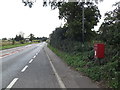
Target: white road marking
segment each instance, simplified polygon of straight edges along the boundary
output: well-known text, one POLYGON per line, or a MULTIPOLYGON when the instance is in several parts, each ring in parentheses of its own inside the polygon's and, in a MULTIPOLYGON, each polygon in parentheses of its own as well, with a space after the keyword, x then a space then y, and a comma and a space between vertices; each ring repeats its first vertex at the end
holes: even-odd
POLYGON ((6 87, 8 88, 12 88, 12 87, 16 82, 18 79, 19 78, 17 78, 13 79, 13 81, 6 87))
POLYGON ((38 53, 35 54, 38 55, 38 53))
POLYGON ((28 62, 30 63, 34 60, 32 59, 28 62))
POLYGON ((37 56, 35 55, 33 58, 35 58, 37 56))
POLYGON ((23 72, 29 67, 27 65, 20 71, 23 72))
POLYGON ((51 68, 52 66, 53 72, 54 72, 58 82, 60 86, 60 88, 66 88, 63 82, 57 72, 50 58, 46 52, 46 54, 50 62, 51 68))

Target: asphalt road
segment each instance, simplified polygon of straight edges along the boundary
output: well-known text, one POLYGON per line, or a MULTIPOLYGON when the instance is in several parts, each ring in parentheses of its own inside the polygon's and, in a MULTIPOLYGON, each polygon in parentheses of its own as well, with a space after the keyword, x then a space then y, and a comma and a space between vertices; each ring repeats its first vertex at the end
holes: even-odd
POLYGON ((58 57, 49 49, 47 48, 46 43, 43 42, 43 43, 27 45, 27 46, 20 47, 6 50, 1 51, 4 53, 1 55, 2 69, 2 71, 0 71, 0 76, 2 72, 2 75, 2 84, 2 88, 99 88, 97 85, 88 78, 73 70, 68 66, 58 57))
POLYGON ((44 45, 44 43, 39 43, 41 44, 33 44, 22 47, 12 48, 14 49, 3 50, 2 52, 1 63, 2 61, 2 66, 1 65, 0 67, 2 67, 2 72, 1 71, 0 73, 2 73, 2 84, 2 88, 6 88, 12 80, 16 77, 17 77, 17 76, 27 63, 34 57, 36 53, 40 52, 44 45))

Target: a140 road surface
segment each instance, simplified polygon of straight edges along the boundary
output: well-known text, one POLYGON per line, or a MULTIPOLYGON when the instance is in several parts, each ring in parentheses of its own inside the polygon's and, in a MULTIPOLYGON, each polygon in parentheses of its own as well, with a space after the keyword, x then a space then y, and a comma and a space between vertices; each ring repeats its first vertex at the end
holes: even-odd
POLYGON ((3 53, 0 56, 0 63, 1 61, 0 68, 0 76, 2 76, 2 78, 0 78, 1 83, 2 83, 0 88, 97 88, 99 87, 88 78, 73 70, 69 67, 47 47, 45 42, 41 42, 43 43, 36 44, 32 44, 25 46, 9 49, 0 51, 0 53, 3 53))

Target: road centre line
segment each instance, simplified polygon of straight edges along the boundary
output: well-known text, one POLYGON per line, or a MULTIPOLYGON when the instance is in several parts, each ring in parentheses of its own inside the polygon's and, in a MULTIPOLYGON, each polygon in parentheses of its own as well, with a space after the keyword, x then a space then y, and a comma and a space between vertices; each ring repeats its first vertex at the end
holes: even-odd
POLYGON ((19 78, 14 78, 12 82, 6 87, 8 88, 12 88, 12 87, 16 82, 19 78))
POLYGON ((20 71, 23 72, 28 68, 28 65, 27 65, 20 71))
POLYGON ((34 60, 32 59, 28 62, 30 63, 34 60))
POLYGON ((57 79, 58 83, 61 89, 62 88, 66 88, 62 80, 58 74, 50 58, 47 53, 45 54, 47 55, 49 62, 50 60, 50 64, 53 70, 53 72, 54 72, 57 79))
POLYGON ((35 56, 37 55, 33 56, 33 58, 37 57, 35 56))
POLYGON ((38 55, 38 53, 35 54, 38 55))

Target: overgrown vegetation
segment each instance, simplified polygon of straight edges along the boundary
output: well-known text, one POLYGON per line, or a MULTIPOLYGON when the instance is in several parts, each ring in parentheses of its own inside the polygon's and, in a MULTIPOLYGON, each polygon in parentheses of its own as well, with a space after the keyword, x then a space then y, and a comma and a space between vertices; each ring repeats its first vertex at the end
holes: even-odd
POLYGON ((103 63, 108 58, 101 59, 102 62, 102 65, 99 64, 99 61, 94 59, 93 56, 94 55, 93 51, 80 52, 75 54, 71 53, 67 53, 57 49, 49 45, 48 47, 55 53, 63 59, 68 65, 73 67, 78 71, 83 72, 83 74, 87 76, 96 81, 98 81, 100 86, 107 88, 107 87, 112 88, 118 88, 119 84, 119 80, 118 82, 119 78, 118 77, 120 73, 118 70, 118 60, 111 59, 111 60, 106 63, 103 63))
POLYGON ((78 4, 77 2, 72 3, 68 2, 69 3, 65 3, 60 6, 59 7, 59 18, 64 18, 66 21, 64 27, 62 27, 56 28, 50 36, 50 45, 49 47, 59 56, 65 61, 67 62, 67 64, 73 67, 77 70, 82 72, 94 80, 99 82, 100 84, 102 81, 102 85, 104 85, 104 87, 115 88, 119 88, 119 78, 120 72, 118 66, 120 58, 120 46, 120 31, 119 33, 120 27, 119 28, 120 23, 120 5, 119 7, 120 2, 116 3, 116 9, 113 11, 107 12, 105 15, 106 17, 98 32, 91 30, 94 26, 99 20, 100 16, 98 8, 93 4, 91 3, 84 3, 87 5, 85 9, 85 26, 86 24, 85 28, 84 37, 83 37, 82 33, 82 24, 81 13, 82 7, 78 7, 78 5, 82 5, 83 3, 81 3, 78 4), (95 59, 94 56, 94 44, 96 43, 104 43, 105 45, 105 58, 101 59, 95 59), (85 39, 84 46, 83 45, 83 38, 85 39), (92 12, 92 17, 91 15, 92 12))

